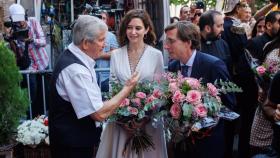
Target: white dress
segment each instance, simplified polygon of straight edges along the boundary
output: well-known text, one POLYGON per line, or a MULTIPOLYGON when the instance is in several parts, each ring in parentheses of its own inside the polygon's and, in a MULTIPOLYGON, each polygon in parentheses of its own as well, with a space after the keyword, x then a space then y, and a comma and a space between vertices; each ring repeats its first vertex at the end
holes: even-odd
MULTIPOLYGON (((129 147, 127 153, 124 157, 122 154, 127 137, 126 132, 118 125, 114 123, 108 123, 105 127, 103 131, 101 136, 101 140, 97 154, 95 158, 167 158, 167 153, 165 137, 164 138, 163 124, 160 123, 156 128, 153 127, 151 122, 146 125, 145 129, 147 133, 152 136, 154 145, 155 145, 155 150, 146 151, 138 155, 133 151, 131 151, 129 147)), ((164 72, 163 57, 161 51, 158 50, 148 45, 145 50, 136 67, 136 71, 140 72, 140 78, 139 82, 147 80, 152 81, 157 77, 164 72)), ((128 59, 127 48, 125 45, 124 47, 114 50, 111 57, 110 69, 110 73, 119 79, 123 83, 131 77, 131 72, 129 63, 128 59)))

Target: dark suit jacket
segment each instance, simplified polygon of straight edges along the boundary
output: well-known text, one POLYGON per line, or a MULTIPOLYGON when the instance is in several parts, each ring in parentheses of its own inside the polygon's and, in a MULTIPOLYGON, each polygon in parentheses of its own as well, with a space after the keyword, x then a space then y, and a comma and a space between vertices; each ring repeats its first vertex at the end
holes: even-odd
MULTIPOLYGON (((187 152, 182 151, 176 147, 174 152, 176 158, 184 157, 193 158, 191 157, 202 158, 213 158, 211 157, 220 158, 224 158, 224 148, 225 144, 224 139, 224 127, 222 119, 217 126, 213 128, 211 136, 205 138, 201 140, 197 140, 194 146, 194 152, 186 151, 187 152)), ((223 61, 213 56, 197 51, 192 68, 191 76, 198 79, 202 78, 202 83, 214 83, 216 79, 221 79, 224 81, 230 80, 228 71, 226 66, 223 61)), ((223 104, 229 108, 233 109, 235 104, 235 98, 233 94, 222 95, 223 104)), ((168 70, 171 72, 176 72, 181 70, 180 61, 174 60, 169 63, 168 70)))

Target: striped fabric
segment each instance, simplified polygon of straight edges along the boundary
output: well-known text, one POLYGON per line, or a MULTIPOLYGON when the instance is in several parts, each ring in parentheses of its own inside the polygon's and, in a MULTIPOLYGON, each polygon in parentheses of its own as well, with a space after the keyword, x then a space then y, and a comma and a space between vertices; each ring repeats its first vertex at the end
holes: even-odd
MULTIPOLYGON (((46 39, 44 33, 40 24, 35 18, 28 18, 29 35, 29 37, 32 37, 34 41, 35 42, 30 43, 28 48, 30 59, 31 57, 31 64, 29 68, 27 69, 34 70, 45 70, 47 67, 49 63, 49 58, 45 49, 46 43, 46 39)), ((22 49, 24 44, 25 43, 19 43, 17 44, 21 45, 20 50, 21 53, 24 49, 22 49)))

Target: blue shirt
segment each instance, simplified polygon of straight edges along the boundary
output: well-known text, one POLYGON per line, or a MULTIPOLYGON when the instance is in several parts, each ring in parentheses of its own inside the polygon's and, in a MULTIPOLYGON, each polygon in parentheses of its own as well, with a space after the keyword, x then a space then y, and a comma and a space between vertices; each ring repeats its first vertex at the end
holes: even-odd
MULTIPOLYGON (((111 32, 107 32, 105 40, 105 48, 102 50, 106 53, 113 49, 115 49, 119 47, 116 36, 112 33, 111 32)), ((110 60, 98 59, 96 62, 97 68, 109 68, 110 66, 110 60)), ((110 72, 101 72, 97 73, 98 78, 99 82, 99 83, 104 81, 109 78, 109 76, 110 72)))

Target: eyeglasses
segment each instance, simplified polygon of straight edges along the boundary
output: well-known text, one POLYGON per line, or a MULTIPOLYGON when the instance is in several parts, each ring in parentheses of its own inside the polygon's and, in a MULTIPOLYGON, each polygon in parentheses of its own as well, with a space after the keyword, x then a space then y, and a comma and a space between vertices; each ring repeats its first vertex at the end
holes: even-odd
POLYGON ((168 38, 164 40, 164 43, 170 45, 171 45, 177 41, 176 39, 175 39, 168 38))

